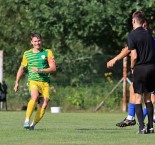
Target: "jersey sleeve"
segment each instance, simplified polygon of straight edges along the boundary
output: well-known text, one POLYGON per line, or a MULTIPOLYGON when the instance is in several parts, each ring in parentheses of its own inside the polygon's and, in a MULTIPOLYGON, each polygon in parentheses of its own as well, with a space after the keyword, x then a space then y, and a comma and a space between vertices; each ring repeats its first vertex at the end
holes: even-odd
POLYGON ((24 53, 21 64, 21 66, 26 67, 27 67, 28 63, 27 59, 25 55, 25 53, 24 53))
POLYGON ((134 41, 134 36, 130 33, 128 37, 128 48, 129 50, 133 50, 137 48, 136 47, 134 41))
POLYGON ((48 50, 48 54, 47 58, 48 56, 47 60, 48 58, 48 63, 51 64, 53 64, 54 63, 55 65, 55 61, 54 56, 51 50, 48 50))
POLYGON ((48 50, 48 57, 47 55, 48 59, 54 58, 53 52, 50 50, 48 50))

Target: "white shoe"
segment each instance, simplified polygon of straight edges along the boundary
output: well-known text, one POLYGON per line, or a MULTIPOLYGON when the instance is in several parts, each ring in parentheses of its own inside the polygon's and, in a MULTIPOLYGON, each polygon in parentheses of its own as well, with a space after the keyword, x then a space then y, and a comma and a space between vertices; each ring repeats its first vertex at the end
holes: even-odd
POLYGON ((25 129, 29 129, 30 127, 29 122, 25 121, 24 123, 24 127, 25 129))

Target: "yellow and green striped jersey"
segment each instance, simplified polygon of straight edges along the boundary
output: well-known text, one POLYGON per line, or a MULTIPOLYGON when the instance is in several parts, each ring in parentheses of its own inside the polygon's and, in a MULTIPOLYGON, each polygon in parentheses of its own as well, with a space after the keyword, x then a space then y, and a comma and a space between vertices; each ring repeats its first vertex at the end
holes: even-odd
POLYGON ((39 52, 37 53, 33 53, 33 49, 31 49, 29 50, 24 52, 24 53, 21 64, 22 66, 27 67, 28 71, 28 81, 32 80, 37 81, 41 81, 48 82, 49 84, 50 80, 50 73, 44 73, 32 72, 32 68, 37 68, 41 70, 45 68, 48 68, 49 67, 48 63, 48 59, 53 58, 54 58, 54 56, 51 50, 49 49, 43 49, 39 52))

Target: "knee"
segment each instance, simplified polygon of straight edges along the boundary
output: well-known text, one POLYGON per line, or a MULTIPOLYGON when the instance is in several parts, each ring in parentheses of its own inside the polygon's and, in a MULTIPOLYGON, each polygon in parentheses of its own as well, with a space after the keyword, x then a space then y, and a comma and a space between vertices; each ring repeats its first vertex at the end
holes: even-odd
POLYGON ((31 97, 31 101, 32 99, 35 103, 37 101, 37 97, 31 97))
POLYGON ((142 102, 142 95, 140 94, 135 94, 135 104, 141 104, 142 102))

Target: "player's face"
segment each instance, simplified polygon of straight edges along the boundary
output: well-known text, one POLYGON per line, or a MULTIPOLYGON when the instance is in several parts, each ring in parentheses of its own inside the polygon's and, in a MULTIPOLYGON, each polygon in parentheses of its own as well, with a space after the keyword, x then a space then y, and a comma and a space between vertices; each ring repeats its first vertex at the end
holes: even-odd
POLYGON ((42 45, 41 39, 36 37, 33 37, 31 41, 31 45, 32 44, 34 49, 40 49, 41 47, 41 43, 42 45))

